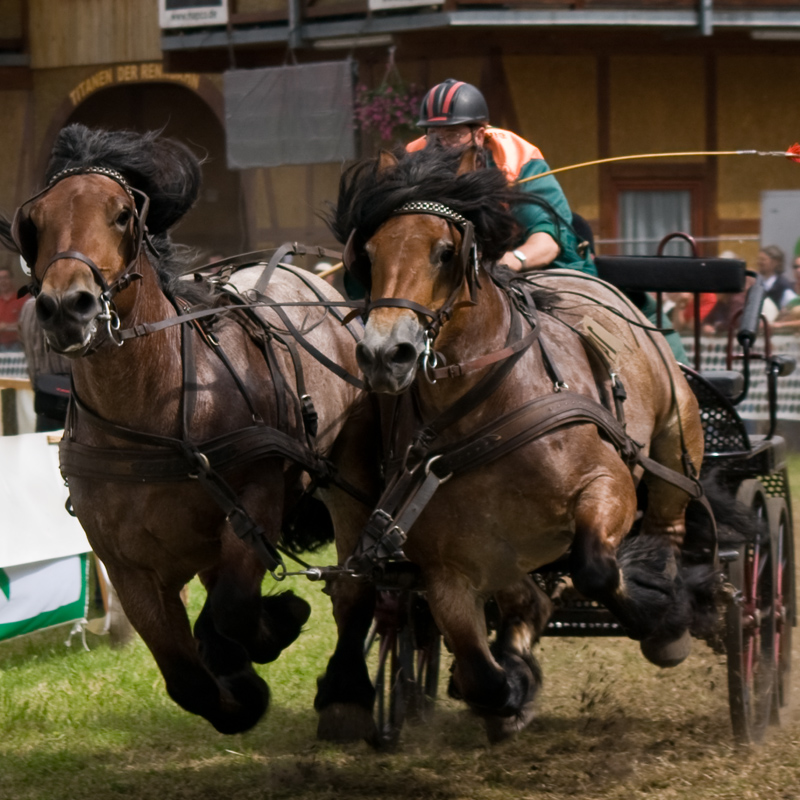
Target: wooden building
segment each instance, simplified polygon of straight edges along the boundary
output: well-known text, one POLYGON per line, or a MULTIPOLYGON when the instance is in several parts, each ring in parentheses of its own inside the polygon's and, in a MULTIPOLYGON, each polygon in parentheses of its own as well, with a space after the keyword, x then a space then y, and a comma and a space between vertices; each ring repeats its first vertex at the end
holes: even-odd
MULTIPOLYGON (((287 240, 333 243, 319 215, 324 202, 335 197, 340 164, 311 164, 230 171, 226 163, 223 75, 226 70, 349 58, 357 62, 360 80, 374 87, 384 78, 390 46, 403 81, 426 87, 449 76, 472 82, 486 93, 494 125, 511 128, 539 146, 552 168, 599 158, 668 151, 783 150, 800 138, 800 8, 786 0, 446 0, 436 5, 408 5, 413 0, 228 0, 231 21, 224 27, 160 30, 156 0, 0 0, 0 149, 0 208, 9 213, 39 185, 54 136, 68 122, 140 129, 163 128, 207 156, 201 200, 175 236, 213 255, 271 246, 287 240)), ((752 261, 758 248, 762 191, 800 189, 800 168, 780 158, 687 156, 680 158, 617 162, 564 173, 560 179, 574 210, 590 220, 607 253, 630 228, 637 209, 663 202, 701 238, 732 237, 705 243, 706 253, 732 248, 752 261)), ((364 153, 376 143, 364 139, 364 153)))

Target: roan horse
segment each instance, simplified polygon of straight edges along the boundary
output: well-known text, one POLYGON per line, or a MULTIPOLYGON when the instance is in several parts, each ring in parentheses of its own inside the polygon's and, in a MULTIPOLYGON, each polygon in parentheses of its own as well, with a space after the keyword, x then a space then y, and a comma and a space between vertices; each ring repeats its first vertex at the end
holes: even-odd
MULTIPOLYGON (((541 675, 530 649, 546 625, 551 601, 528 574, 568 554, 567 567, 578 591, 610 608, 650 660, 667 667, 687 656, 694 599, 679 575, 687 502, 701 493, 694 477, 703 459, 703 436, 697 403, 665 341, 618 291, 598 280, 567 271, 539 272, 525 280, 493 265, 514 239, 513 203, 522 201, 498 170, 477 169, 474 148, 460 155, 428 151, 359 163, 343 175, 331 229, 346 246, 345 264, 368 289, 366 333, 357 347, 358 363, 371 390, 390 396, 384 416, 389 497, 403 479, 420 491, 392 501, 371 540, 388 549, 400 543, 407 558, 420 567, 430 609, 455 659, 450 691, 485 718, 490 739, 504 738, 528 723, 541 675), (488 638, 483 603, 493 595, 502 616, 494 642, 488 638), (637 495, 644 464, 648 467, 638 493, 647 497, 642 519, 637 523, 637 495), (419 499, 438 472, 436 493, 419 499), (410 531, 401 523, 418 516, 410 531)), ((320 729, 329 730, 335 715, 341 736, 367 731, 363 700, 369 696, 357 643, 369 617, 351 597, 347 618, 341 614, 339 647, 319 687, 320 729), (340 673, 352 676, 345 692, 340 673)))
MULTIPOLYGON (((75 124, 59 133, 47 171, 47 188, 19 209, 13 227, 3 221, 4 242, 20 250, 31 269, 37 316, 52 349, 73 358, 73 401, 61 452, 62 470, 68 477, 72 504, 92 547, 106 565, 128 617, 154 655, 173 700, 226 734, 251 728, 268 708, 270 690, 251 664, 272 661, 297 637, 310 612, 306 602, 289 592, 261 597, 265 565, 279 570, 282 562, 275 548, 285 514, 302 494, 302 467, 324 464, 358 478, 361 443, 356 435, 360 392, 328 369, 287 334, 287 321, 302 331, 303 342, 351 373, 356 372, 352 333, 326 309, 313 306, 323 300, 342 300, 328 284, 298 269, 277 269, 265 292, 273 301, 291 304, 282 311, 258 309, 265 326, 245 312, 229 313, 236 297, 205 282, 181 279, 187 265, 186 252, 172 243, 167 231, 195 202, 200 182, 200 163, 184 145, 152 133, 94 131, 75 124), (193 633, 179 591, 197 573, 209 593, 193 633), (172 324, 187 308, 192 303, 196 324, 172 324), (315 407, 318 427, 310 423, 315 407)), ((336 526, 359 525, 364 507, 332 484, 325 494, 336 526)), ((231 280, 242 292, 256 286, 261 267, 235 272, 231 280)))

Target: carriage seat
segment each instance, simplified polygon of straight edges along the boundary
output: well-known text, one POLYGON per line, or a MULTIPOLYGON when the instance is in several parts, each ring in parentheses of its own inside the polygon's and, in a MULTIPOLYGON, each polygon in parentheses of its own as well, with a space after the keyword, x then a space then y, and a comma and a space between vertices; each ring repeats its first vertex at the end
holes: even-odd
POLYGON ((717 293, 734 293, 744 291, 746 284, 746 266, 744 261, 736 259, 653 256, 601 256, 596 258, 595 264, 600 278, 625 291, 717 293))
POLYGON ((714 387, 714 389, 729 401, 733 401, 739 398, 744 389, 744 375, 739 372, 731 370, 717 370, 713 371, 700 371, 701 377, 714 387))

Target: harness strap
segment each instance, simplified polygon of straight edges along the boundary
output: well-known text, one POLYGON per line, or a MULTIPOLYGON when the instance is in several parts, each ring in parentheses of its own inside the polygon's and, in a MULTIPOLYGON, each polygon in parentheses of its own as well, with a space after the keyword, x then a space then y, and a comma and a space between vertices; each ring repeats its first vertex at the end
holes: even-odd
POLYGON ((273 309, 286 327, 288 331, 297 342, 318 361, 343 380, 355 387, 359 389, 365 389, 363 382, 351 374, 338 364, 329 358, 300 334, 283 309, 278 305, 274 305, 273 309))
MULTIPOLYGON (((417 457, 424 457, 433 441, 448 427, 477 407, 493 393, 508 375, 527 349, 527 347, 516 352, 505 360, 497 364, 451 406, 417 432, 413 439, 412 450, 417 457)), ((521 315, 512 311, 511 323, 506 341, 507 345, 521 334, 521 315)), ((536 340, 539 329, 537 325, 533 332, 537 334, 531 340, 528 346, 536 340)))
POLYGON ((555 430, 574 424, 593 423, 611 442, 628 465, 638 459, 641 446, 627 435, 624 429, 608 410, 591 398, 574 392, 562 391, 537 398, 486 426, 455 446, 432 454, 441 456, 431 468, 441 475, 458 473, 484 465, 527 443, 555 430))
POLYGON ((674 485, 702 503, 710 513, 710 506, 698 480, 685 476, 641 454, 642 445, 632 439, 611 412, 591 398, 574 392, 564 391, 535 399, 481 429, 468 438, 440 451, 432 451, 427 455, 424 469, 421 461, 414 470, 405 470, 383 495, 362 534, 357 547, 348 565, 360 573, 370 573, 383 558, 403 558, 402 548, 409 530, 441 484, 454 475, 483 466, 548 433, 575 424, 593 424, 607 437, 630 468, 637 463, 653 475, 674 485))
POLYGON ((255 291, 261 294, 264 293, 275 270, 278 266, 281 260, 287 255, 306 255, 310 253, 316 254, 321 257, 327 257, 342 258, 339 252, 330 250, 320 247, 307 247, 296 242, 284 244, 274 251, 260 277, 255 287, 255 291))
POLYGON ((528 347, 536 340, 539 334, 538 329, 534 328, 529 334, 503 349, 476 358, 467 362, 428 369, 428 375, 435 380, 459 377, 486 367, 503 360, 528 347))

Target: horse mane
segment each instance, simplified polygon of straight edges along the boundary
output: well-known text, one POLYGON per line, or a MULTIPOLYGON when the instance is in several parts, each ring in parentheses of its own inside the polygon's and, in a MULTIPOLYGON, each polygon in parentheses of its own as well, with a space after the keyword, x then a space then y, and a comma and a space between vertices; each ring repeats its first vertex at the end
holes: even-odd
POLYGON ((125 130, 90 129, 78 122, 61 130, 55 141, 45 175, 47 183, 62 170, 77 167, 108 167, 121 173, 131 186, 147 194, 150 199, 150 208, 147 221, 149 230, 155 235, 166 231, 191 209, 197 199, 201 182, 200 160, 184 145, 173 139, 162 137, 160 130, 141 133, 125 130))
MULTIPOLYGON (((106 167, 121 173, 130 186, 146 194, 151 199, 146 223, 158 255, 157 259, 148 254, 166 293, 172 295, 189 296, 197 302, 209 298, 207 287, 181 280, 180 275, 197 260, 197 254, 192 248, 174 243, 168 232, 193 206, 197 199, 201 183, 201 161, 182 142, 162 136, 160 130, 141 133, 128 130, 91 129, 78 123, 62 128, 53 146, 45 177, 47 182, 64 169, 88 167, 106 167)), ((2 222, 0 224, 0 239, 4 239, 2 222)))
POLYGON ((428 201, 441 203, 462 215, 473 224, 477 241, 485 260, 494 262, 514 245, 519 229, 511 210, 514 205, 528 200, 523 193, 509 185, 503 173, 496 168, 485 168, 457 175, 462 153, 439 147, 429 147, 413 153, 396 153, 398 160, 396 166, 380 169, 378 158, 361 161, 346 170, 340 180, 337 204, 328 215, 327 222, 336 239, 344 244, 353 230, 357 231, 356 247, 360 249, 386 220, 401 206, 411 201, 428 201))

